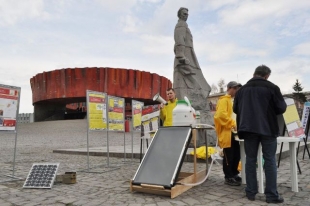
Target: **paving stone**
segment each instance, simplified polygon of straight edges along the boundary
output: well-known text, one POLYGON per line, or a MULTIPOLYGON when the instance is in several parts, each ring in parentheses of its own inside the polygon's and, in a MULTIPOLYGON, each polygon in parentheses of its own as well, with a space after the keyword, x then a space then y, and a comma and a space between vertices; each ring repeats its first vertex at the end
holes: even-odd
MULTIPOLYGON (((150 206, 159 205, 178 205, 180 206, 185 205, 230 206, 267 205, 264 194, 257 194, 255 202, 247 200, 244 191, 245 185, 238 187, 231 187, 224 184, 224 177, 221 165, 213 165, 211 173, 208 179, 201 185, 194 187, 177 197, 173 199, 163 196, 129 191, 129 180, 134 176, 136 171, 139 166, 139 160, 135 159, 129 164, 124 164, 123 158, 112 158, 111 156, 110 161, 111 165, 118 165, 120 169, 98 173, 77 172, 77 183, 69 185, 65 184, 54 184, 51 189, 22 189, 24 180, 0 183, 0 206, 9 205, 24 205, 28 206, 47 205, 54 205, 71 206, 85 205, 89 206, 96 205, 120 205, 124 206, 133 205, 146 205, 150 206)), ((56 162, 61 163, 57 174, 62 174, 68 171, 78 171, 87 169, 87 157, 82 155, 70 155, 66 154, 52 153, 53 149, 80 148, 86 147, 86 143, 85 120, 72 120, 67 121, 57 121, 34 123, 26 125, 22 125, 19 129, 19 136, 17 152, 16 172, 16 176, 21 177, 26 177, 33 163, 48 162, 52 163, 56 162)), ((281 167, 278 171, 278 191, 284 197, 285 201, 284 205, 309 205, 310 189, 310 159, 304 160, 300 164, 303 174, 298 176, 299 184, 299 193, 291 192, 290 167, 288 158, 283 158, 281 162, 281 167)), ((12 154, 14 147, 14 142, 11 137, 1 137, 0 149, 1 153, 0 160, 0 166, 2 174, 10 174, 12 167, 12 154)), ((106 132, 91 133, 90 146, 93 147, 104 146, 106 132)), ((123 134, 111 133, 110 140, 111 152, 114 147, 123 146, 123 134)), ((90 166, 102 165, 106 164, 106 157, 98 156, 89 156, 90 166)), ((184 162, 181 170, 192 172, 192 163, 184 162)), ((134 146, 139 148, 140 140, 138 136, 134 138, 134 146)), ((102 166, 95 169, 99 171, 105 171, 106 167, 102 166)), ((203 169, 205 165, 198 162, 198 168, 203 169)), ((131 141, 125 143, 131 146, 131 141)), ((130 141, 131 139, 129 133, 128 135, 130 141)))
POLYGON ((168 201, 164 201, 166 202, 157 202, 157 206, 172 206, 172 204, 168 201))

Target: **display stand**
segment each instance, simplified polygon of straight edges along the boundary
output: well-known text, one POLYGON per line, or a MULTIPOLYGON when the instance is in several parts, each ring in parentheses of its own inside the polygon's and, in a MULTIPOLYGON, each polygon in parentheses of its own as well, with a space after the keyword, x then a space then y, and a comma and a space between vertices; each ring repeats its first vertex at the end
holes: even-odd
MULTIPOLYGON (((193 171, 191 172, 179 172, 178 178, 175 182, 174 186, 170 188, 165 187, 161 185, 143 184, 137 185, 133 184, 133 180, 130 181, 130 191, 132 192, 136 191, 145 193, 161 195, 168 196, 171 198, 174 198, 188 190, 194 186, 188 186, 182 184, 187 184, 194 183, 200 181, 207 175, 208 169, 208 158, 206 158, 206 169, 201 169, 203 170, 198 171, 197 167, 196 152, 196 143, 198 130, 201 129, 205 130, 207 133, 207 128, 192 128, 191 133, 192 139, 191 137, 191 142, 193 145, 194 152, 193 171)), ((208 145, 206 140, 205 143, 207 149, 208 145)), ((142 161, 141 165, 144 162, 142 161)), ((208 155, 207 153, 206 156, 208 155)))
POLYGON ((21 89, 22 88, 18 87, 5 85, 0 84, 0 104, 5 106, 0 110, 0 132, 3 133, 14 133, 15 137, 14 149, 13 156, 13 162, 12 175, 6 175, 0 174, 1 177, 6 177, 11 178, 8 180, 4 178, 5 179, 0 181, 0 183, 12 181, 15 181, 23 179, 15 176, 16 151, 17 144, 18 124, 17 119, 19 112, 21 89))
MULTIPOLYGON (((303 161, 305 156, 305 152, 307 149, 308 156, 310 160, 310 155, 308 147, 307 143, 308 145, 308 137, 310 134, 309 135, 310 125, 310 117, 309 119, 308 117, 307 122, 305 129, 305 135, 306 137, 304 139, 305 147, 304 145, 303 157, 303 161)), ((298 147, 299 149, 299 144, 298 147)))
MULTIPOLYGON (((279 115, 277 116, 278 120, 279 129, 280 135, 278 135, 284 137, 286 133, 286 125, 284 119, 282 115, 279 115)), ((278 168, 280 167, 281 157, 282 153, 283 145, 284 142, 281 142, 280 152, 279 153, 278 164, 278 168)), ((297 165, 299 173, 300 174, 302 174, 298 160, 296 160, 297 165)), ((296 157, 297 158, 298 156, 298 150, 297 148, 296 157)), ((298 144, 298 149, 299 147, 299 145, 300 141, 298 144)), ((294 138, 296 137, 292 137, 290 138, 294 138)))
POLYGON ((302 126, 304 130, 305 136, 305 141, 304 139, 305 145, 303 153, 303 161, 304 159, 306 150, 307 150, 309 158, 310 160, 310 155, 308 147, 307 143, 308 144, 309 129, 309 121, 310 117, 309 119, 310 113, 310 102, 305 102, 303 107, 303 111, 301 121, 302 126))
POLYGON ((132 101, 131 105, 132 107, 132 119, 130 127, 131 128, 130 132, 131 136, 131 161, 133 162, 134 157, 133 146, 134 138, 134 134, 141 134, 141 129, 142 115, 142 111, 144 104, 144 103, 139 101, 133 100, 132 101))
POLYGON ((97 173, 103 173, 118 169, 120 168, 110 167, 109 160, 109 144, 108 127, 108 123, 107 100, 107 94, 105 93, 94 91, 88 90, 86 91, 87 115, 87 169, 78 171, 80 172, 97 173), (98 165, 94 167, 90 167, 89 154, 89 137, 90 131, 95 132, 101 132, 105 131, 106 132, 107 140, 107 162, 106 164, 98 165), (96 168, 103 167, 104 167, 107 166, 105 170, 100 172, 96 171, 90 171, 96 168))

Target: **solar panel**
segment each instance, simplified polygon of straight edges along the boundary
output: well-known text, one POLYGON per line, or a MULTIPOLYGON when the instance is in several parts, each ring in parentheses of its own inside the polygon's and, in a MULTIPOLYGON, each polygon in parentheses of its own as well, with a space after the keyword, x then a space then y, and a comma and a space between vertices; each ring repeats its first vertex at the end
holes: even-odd
POLYGON ((59 163, 35 163, 30 170, 28 175, 27 178, 24 183, 23 188, 51 188, 53 185, 57 172, 59 165, 59 163))

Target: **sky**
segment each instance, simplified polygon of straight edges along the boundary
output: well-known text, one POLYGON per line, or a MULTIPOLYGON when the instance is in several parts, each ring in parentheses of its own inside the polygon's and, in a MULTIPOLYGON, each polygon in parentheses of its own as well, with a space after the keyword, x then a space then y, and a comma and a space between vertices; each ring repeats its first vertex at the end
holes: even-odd
POLYGON ((279 86, 283 94, 293 92, 292 88, 297 78, 306 92, 310 90, 310 0, 304 0, 205 0, 52 0, 0 0, 0 84, 15 86, 21 87, 20 113, 33 113, 32 94, 29 79, 39 73, 65 68, 86 67, 105 67, 135 69, 159 74, 173 80, 174 44, 174 28, 178 20, 177 12, 180 7, 185 7, 189 9, 189 16, 187 22, 193 36, 194 49, 205 78, 210 85, 217 85, 221 78, 227 83, 233 80, 244 84, 251 78, 256 67, 262 64, 267 65, 272 71, 269 80, 279 86))

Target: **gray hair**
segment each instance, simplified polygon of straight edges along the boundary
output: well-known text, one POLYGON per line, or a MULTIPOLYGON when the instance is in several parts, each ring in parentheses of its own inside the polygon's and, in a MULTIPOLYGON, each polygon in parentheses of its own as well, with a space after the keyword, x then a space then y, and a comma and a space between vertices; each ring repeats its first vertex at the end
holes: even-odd
POLYGON ((264 77, 268 75, 270 75, 271 71, 270 68, 264 65, 261 65, 259 66, 255 69, 254 76, 257 76, 264 77))

